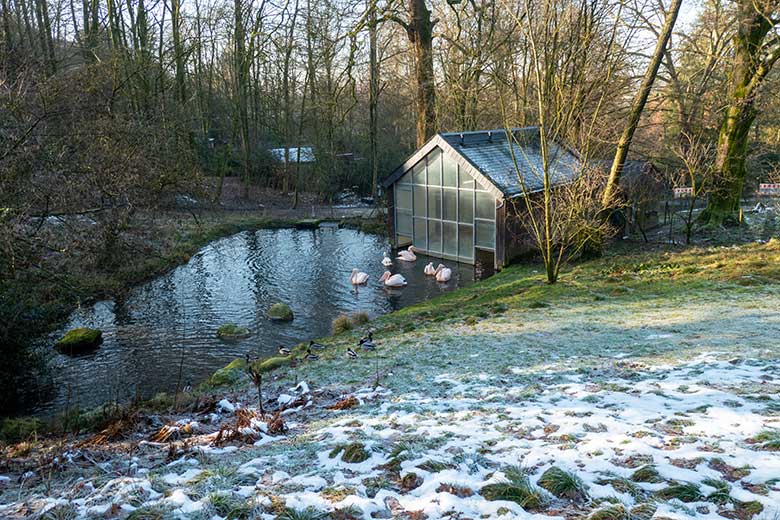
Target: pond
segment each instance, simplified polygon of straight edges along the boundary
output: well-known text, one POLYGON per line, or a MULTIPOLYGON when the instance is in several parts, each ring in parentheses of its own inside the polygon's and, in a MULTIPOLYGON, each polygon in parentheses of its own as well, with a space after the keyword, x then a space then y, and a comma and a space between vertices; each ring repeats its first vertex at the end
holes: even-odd
POLYGON ((442 284, 422 274, 426 262, 440 260, 421 256, 413 263, 394 261, 390 270, 405 275, 409 286, 390 291, 377 281, 386 268, 381 263, 383 252, 391 252, 386 238, 334 226, 308 230, 280 229, 245 232, 212 242, 192 257, 189 262, 156 279, 130 291, 122 301, 102 301, 75 311, 61 331, 49 337, 49 348, 65 330, 85 325, 103 330, 104 343, 92 353, 77 357, 64 356, 51 349, 52 382, 32 413, 46 416, 70 407, 91 408, 112 400, 125 401, 133 397, 148 398, 161 391, 175 391, 181 370, 181 384, 197 384, 237 357, 274 354, 280 345, 288 346, 330 334, 331 322, 338 314, 364 311, 372 318, 474 282, 474 266, 447 262, 454 271, 450 282, 442 284), (235 343, 225 343, 215 336, 219 325, 229 322, 251 329, 251 337, 235 343), (267 309, 276 302, 288 303, 296 316, 292 322, 271 322, 266 316, 267 309), (369 284, 355 290, 348 279, 353 267, 370 274, 369 284))

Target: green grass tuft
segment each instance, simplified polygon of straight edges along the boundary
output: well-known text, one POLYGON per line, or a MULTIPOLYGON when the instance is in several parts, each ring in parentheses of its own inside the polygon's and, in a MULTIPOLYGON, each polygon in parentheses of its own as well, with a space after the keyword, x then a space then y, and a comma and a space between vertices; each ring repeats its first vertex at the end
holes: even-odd
POLYGON ((504 471, 508 482, 500 482, 486 485, 481 488, 480 493, 486 500, 493 501, 505 500, 514 502, 520 505, 524 510, 539 510, 543 505, 543 500, 541 495, 537 490, 533 488, 527 474, 521 470, 514 468, 504 471))
POLYGON ((352 330, 353 326, 352 322, 348 315, 342 314, 334 318, 332 322, 332 334, 336 335, 352 330))
POLYGON ((650 483, 659 483, 665 481, 660 475, 654 465, 646 465, 639 468, 633 472, 630 478, 633 482, 650 483))
POLYGON ((677 499, 683 502, 694 502, 702 500, 704 498, 698 486, 692 483, 681 483, 679 484, 673 484, 656 492, 656 496, 664 500, 668 500, 677 499))
POLYGON ((572 500, 584 500, 587 496, 584 485, 578 477, 570 473, 555 466, 553 466, 545 471, 539 479, 538 485, 557 497, 572 500))
POLYGON ((769 429, 761 432, 753 438, 749 439, 749 443, 754 445, 755 449, 763 451, 780 451, 780 430, 773 429, 769 429))
POLYGON ((631 517, 623 504, 611 504, 594 511, 588 517, 589 520, 626 520, 631 517))

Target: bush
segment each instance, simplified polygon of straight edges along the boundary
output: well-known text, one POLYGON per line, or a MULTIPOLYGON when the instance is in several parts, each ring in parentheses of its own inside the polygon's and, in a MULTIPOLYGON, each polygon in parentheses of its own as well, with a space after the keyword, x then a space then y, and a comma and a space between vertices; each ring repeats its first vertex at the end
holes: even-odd
POLYGON ((335 335, 351 330, 353 327, 352 321, 350 319, 347 315, 342 314, 333 319, 332 325, 332 333, 335 335))
POLYGON ((356 326, 364 325, 369 322, 369 315, 365 312, 357 312, 352 314, 351 319, 352 323, 356 326))
POLYGON ((19 442, 30 438, 36 435, 44 433, 46 426, 42 420, 34 417, 21 417, 19 418, 10 418, 3 420, 0 430, 0 439, 9 442, 19 442))

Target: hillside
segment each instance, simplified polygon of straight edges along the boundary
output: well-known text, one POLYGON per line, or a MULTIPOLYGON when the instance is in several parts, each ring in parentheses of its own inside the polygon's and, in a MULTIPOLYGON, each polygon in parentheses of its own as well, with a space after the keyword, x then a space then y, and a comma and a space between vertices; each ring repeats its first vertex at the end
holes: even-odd
POLYGON ((690 250, 676 253, 616 254, 572 267, 555 287, 544 284, 536 266, 512 266, 486 281, 371 322, 378 349, 349 360, 344 352, 365 332, 360 329, 323 339, 322 358, 275 370, 262 386, 270 421, 259 419, 256 393, 238 360, 196 391, 178 397, 176 414, 165 396, 123 417, 103 432, 66 438, 41 438, 5 447, 0 475, 0 517, 253 518, 471 518, 590 517, 595 519, 662 518, 773 518, 780 513, 780 343, 780 241, 763 244, 690 250))

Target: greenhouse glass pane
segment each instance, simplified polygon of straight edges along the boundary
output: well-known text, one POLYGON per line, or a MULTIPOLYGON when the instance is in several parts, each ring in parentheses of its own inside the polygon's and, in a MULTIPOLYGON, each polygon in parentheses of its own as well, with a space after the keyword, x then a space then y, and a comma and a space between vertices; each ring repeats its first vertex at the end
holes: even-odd
POLYGON ((400 184, 411 184, 412 182, 412 173, 408 172, 402 176, 398 182, 400 184))
POLYGON ((411 186, 407 185, 396 185, 396 201, 395 203, 397 208, 412 210, 412 191, 411 186))
POLYGON ((437 220, 428 220, 428 250, 432 252, 441 252, 442 245, 441 244, 441 222, 437 220))
POLYGON ((420 186, 414 185, 414 212, 415 216, 426 216, 426 190, 425 186, 420 186))
POLYGON ((412 234, 412 216, 410 211, 396 210, 396 231, 401 234, 410 235, 412 234))
POLYGON ((474 211, 473 193, 468 191, 459 191, 459 215, 458 222, 472 223, 474 211))
POLYGON ((413 182, 416 184, 426 184, 425 169, 425 160, 421 160, 413 169, 413 182))
POLYGON ((457 217, 457 202, 458 192, 454 189, 443 189, 443 212, 442 219, 447 220, 456 221, 457 217))
POLYGON ((458 251, 457 236, 457 224, 454 223, 442 222, 443 246, 443 253, 453 255, 457 255, 458 251))
POLYGON ((427 221, 422 218, 414 218, 414 240, 413 244, 414 246, 423 250, 427 250, 427 221))
POLYGON ((436 187, 429 187, 428 190, 428 217, 430 218, 441 219, 441 208, 442 202, 441 197, 442 197, 440 188, 436 187))
POLYGON ((428 185, 438 186, 441 185, 441 166, 442 168, 441 152, 437 149, 428 154, 428 185))
POLYGON ((458 183, 457 178, 457 163, 452 159, 448 156, 443 154, 443 180, 442 185, 447 186, 456 187, 458 183))
POLYGON ((476 192, 476 218, 481 218, 495 220, 495 200, 493 196, 486 192, 476 192))
POLYGON ((475 182, 473 178, 461 168, 459 168, 459 187, 463 189, 474 189, 475 186, 475 182))
POLYGON ((486 221, 476 220, 475 225, 476 237, 475 242, 476 246, 493 249, 495 246, 495 223, 486 221))
POLYGON ((460 224, 459 227, 458 253, 459 257, 469 260, 473 260, 473 226, 469 225, 460 224))

